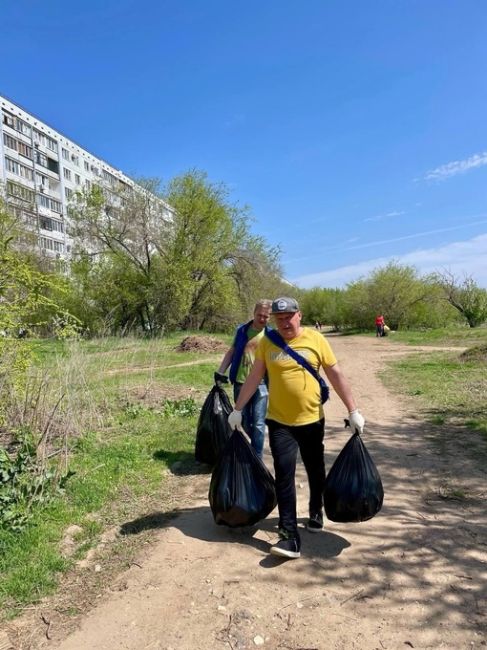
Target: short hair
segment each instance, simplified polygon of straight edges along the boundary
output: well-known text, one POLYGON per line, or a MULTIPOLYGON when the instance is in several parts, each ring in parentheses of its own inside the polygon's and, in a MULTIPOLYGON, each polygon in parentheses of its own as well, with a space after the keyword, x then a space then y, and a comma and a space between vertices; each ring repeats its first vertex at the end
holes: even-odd
POLYGON ((263 308, 271 310, 272 306, 272 300, 266 299, 260 299, 255 303, 254 310, 254 314, 259 308, 263 308))

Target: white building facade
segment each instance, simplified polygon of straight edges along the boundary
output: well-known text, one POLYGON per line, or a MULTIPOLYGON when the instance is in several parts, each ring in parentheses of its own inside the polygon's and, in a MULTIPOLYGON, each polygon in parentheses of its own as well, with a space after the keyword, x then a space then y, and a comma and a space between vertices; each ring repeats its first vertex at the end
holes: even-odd
MULTIPOLYGON (((4 190, 5 199, 25 225, 36 234, 40 251, 50 258, 69 259, 73 244, 69 234, 69 223, 68 206, 76 191, 90 188, 94 183, 113 190, 114 194, 135 186, 135 182, 122 173, 6 98, 0 96, 0 182, 4 190)), ((171 219, 173 210, 158 198, 161 208, 162 218, 171 219)))

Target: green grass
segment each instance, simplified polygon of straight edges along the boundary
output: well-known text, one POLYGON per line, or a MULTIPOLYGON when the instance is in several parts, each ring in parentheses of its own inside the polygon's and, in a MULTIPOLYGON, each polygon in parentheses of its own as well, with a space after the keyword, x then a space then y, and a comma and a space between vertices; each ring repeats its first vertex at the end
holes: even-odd
MULTIPOLYGON (((191 395, 200 406, 212 383, 214 371, 221 359, 222 353, 181 353, 174 350, 187 333, 181 333, 159 340, 119 339, 110 338, 73 344, 53 341, 31 341, 40 365, 50 371, 50 385, 62 387, 66 394, 65 403, 69 405, 69 418, 77 420, 68 440, 71 453, 70 468, 74 473, 67 482, 65 490, 35 514, 25 531, 13 533, 0 529, 0 605, 3 617, 14 615, 21 607, 34 602, 56 589, 60 576, 97 543, 100 533, 108 527, 121 524, 140 514, 141 504, 156 504, 160 509, 165 493, 164 470, 178 460, 190 463, 193 457, 197 415, 178 416, 176 404, 191 395), (82 531, 76 540, 78 546, 73 558, 63 558, 59 549, 65 530, 72 524, 80 525, 82 531), (193 365, 178 365, 205 359, 211 360, 193 365)), ((459 352, 434 353, 403 359, 386 371, 385 382, 417 399, 426 416, 439 426, 453 422, 464 424, 487 438, 487 407, 485 363, 475 356, 470 360, 462 360, 459 352)), ((471 346, 487 342, 487 329, 453 331, 396 333, 386 340, 422 344, 471 346)), ((228 344, 231 338, 223 335, 221 339, 228 344)))
MULTIPOLYGON (((487 441, 487 365, 482 356, 473 354, 470 360, 460 351, 434 352, 427 354, 415 354, 398 361, 391 362, 383 375, 386 385, 411 396, 417 400, 422 413, 431 423, 443 426, 448 425, 461 425, 480 432, 487 441)), ((434 342, 439 345, 440 340, 443 345, 450 346, 457 340, 465 345, 467 341, 454 337, 452 342, 443 331, 434 342)), ((409 342, 420 343, 419 334, 411 332, 408 338, 409 342)), ((474 336, 476 345, 486 334, 485 329, 480 336, 474 336)))
MULTIPOLYGON (((14 533, 0 529, 0 605, 3 617, 15 615, 22 606, 36 601, 55 590, 60 576, 96 542, 101 531, 108 526, 121 524, 139 513, 140 503, 160 502, 164 492, 164 470, 178 460, 192 462, 197 421, 200 405, 213 382, 213 373, 223 353, 181 353, 173 350, 187 333, 159 340, 109 339, 71 344, 52 341, 32 341, 40 366, 50 368, 50 382, 62 384, 68 392, 66 401, 74 403, 84 427, 69 439, 71 475, 63 493, 54 497, 42 510, 38 510, 23 531, 14 533), (62 558, 60 546, 66 528, 74 523, 83 529, 76 542, 78 547, 73 558, 62 558), (210 362, 170 369, 165 367, 210 358, 210 362), (148 397, 144 399, 130 391, 135 388, 148 397), (96 417, 83 417, 89 409, 96 417), (190 412, 193 397, 197 405, 190 412), (88 426, 96 421, 97 427, 88 426)), ((228 337, 221 338, 228 343, 228 337)))
POLYGON ((487 343, 487 327, 472 328, 464 327, 451 327, 431 330, 402 330, 391 333, 388 337, 389 340, 412 345, 442 345, 447 346, 470 347, 483 343, 487 343))

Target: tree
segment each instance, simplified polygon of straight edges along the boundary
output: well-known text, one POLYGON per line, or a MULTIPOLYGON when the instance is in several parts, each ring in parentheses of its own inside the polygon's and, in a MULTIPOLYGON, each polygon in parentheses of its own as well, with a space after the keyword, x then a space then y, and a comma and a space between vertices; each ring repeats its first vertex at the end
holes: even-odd
POLYGON ((300 304, 305 322, 314 323, 317 321, 331 325, 337 332, 344 324, 344 291, 339 289, 334 289, 315 287, 307 291, 303 292, 300 298, 300 304))
POLYGON ((171 211, 160 195, 160 182, 155 179, 140 179, 131 187, 122 182, 118 187, 97 185, 78 193, 74 202, 70 207, 70 216, 72 224, 72 235, 76 243, 73 268, 75 278, 83 283, 88 292, 93 283, 98 287, 104 285, 105 289, 98 300, 98 307, 106 307, 101 319, 109 321, 112 331, 120 331, 128 326, 140 328, 144 333, 155 334, 160 331, 163 324, 154 309, 154 294, 161 283, 161 257, 166 255, 166 249, 173 227, 171 211))
POLYGON ((230 202, 228 188, 223 184, 211 183, 204 172, 193 170, 175 178, 169 183, 165 197, 167 201, 175 210, 173 235, 163 264, 165 271, 164 300, 173 310, 167 316, 184 328, 221 328, 222 319, 234 320, 235 314, 244 311, 246 317, 251 303, 274 285, 280 273, 278 262, 279 251, 268 247, 263 239, 250 234, 248 209, 230 202))
POLYGON ((483 323, 487 320, 487 290, 479 288, 471 276, 465 276, 462 281, 449 272, 438 273, 433 276, 433 281, 437 283, 443 291, 444 297, 449 304, 461 314, 471 328, 475 328, 483 323))

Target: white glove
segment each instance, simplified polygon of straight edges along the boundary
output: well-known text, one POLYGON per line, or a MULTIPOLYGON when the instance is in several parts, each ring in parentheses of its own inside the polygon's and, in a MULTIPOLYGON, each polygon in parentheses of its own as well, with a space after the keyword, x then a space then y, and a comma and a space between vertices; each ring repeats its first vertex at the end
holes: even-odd
POLYGON ((358 430, 359 434, 363 434, 363 430, 365 423, 365 419, 357 408, 349 413, 349 421, 352 432, 354 433, 358 430))
POLYGON ((232 431, 236 428, 240 430, 243 430, 242 425, 242 412, 238 410, 234 410, 229 414, 228 419, 228 423, 232 431))

